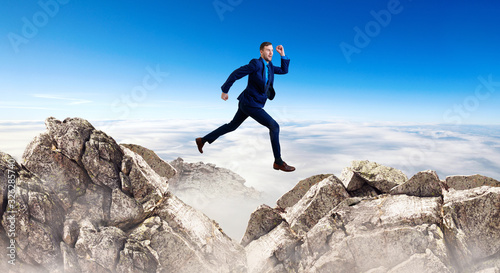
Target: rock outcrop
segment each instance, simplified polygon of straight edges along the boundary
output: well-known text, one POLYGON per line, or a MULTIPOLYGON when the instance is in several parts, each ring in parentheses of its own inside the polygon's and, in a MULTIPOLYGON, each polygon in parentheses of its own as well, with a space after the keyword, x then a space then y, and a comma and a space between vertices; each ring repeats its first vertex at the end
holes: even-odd
POLYGON ((179 197, 184 197, 187 199, 191 196, 203 197, 209 200, 215 200, 223 198, 244 199, 253 199, 258 200, 262 194, 253 188, 245 186, 245 179, 228 169, 217 167, 216 165, 209 163, 206 164, 202 162, 192 163, 185 162, 181 157, 169 163, 177 170, 177 174, 170 179, 170 190, 179 197))
POLYGON ((435 171, 422 171, 408 178, 399 170, 369 161, 355 161, 338 176, 329 174, 317 175, 303 180, 278 200, 275 208, 262 204, 252 213, 241 243, 237 243, 227 236, 219 225, 197 209, 185 204, 175 193, 198 194, 201 190, 207 198, 256 199, 261 193, 245 186, 243 178, 228 170, 204 163, 187 163, 179 158, 170 164, 163 161, 152 151, 137 145, 118 145, 111 137, 96 129, 87 121, 77 118, 60 121, 50 117, 46 122, 47 131, 34 138, 24 152, 22 162, 17 162, 10 155, 0 152, 0 219, 0 247, 8 255, 0 255, 0 268, 5 272, 245 272, 253 273, 310 272, 474 272, 500 272, 500 181, 479 175, 447 177, 441 181, 435 171))
POLYGON ((50 117, 46 122, 47 131, 36 137, 25 150, 21 165, 8 155, 0 152, 0 163, 2 199, 2 211, 1 246, 11 247, 12 257, 1 256, 2 268, 6 267, 11 272, 246 272, 246 261, 243 247, 224 234, 218 224, 200 212, 185 204, 168 190, 168 181, 176 174, 174 169, 165 169, 165 165, 159 167, 164 172, 159 175, 143 157, 124 146, 117 144, 111 137, 96 129, 87 121, 77 118, 60 121, 50 117))
POLYGON ((248 272, 438 272, 500 272, 500 186, 496 180, 478 175, 448 177, 442 182, 434 171, 423 171, 408 179, 401 171, 369 161, 354 161, 352 166, 344 169, 339 180, 334 174, 328 177, 316 176, 302 181, 293 189, 278 200, 278 206, 273 209, 267 206, 258 208, 251 216, 242 243, 245 247, 248 264, 248 272), (307 188, 306 193, 298 192, 300 188, 307 188))

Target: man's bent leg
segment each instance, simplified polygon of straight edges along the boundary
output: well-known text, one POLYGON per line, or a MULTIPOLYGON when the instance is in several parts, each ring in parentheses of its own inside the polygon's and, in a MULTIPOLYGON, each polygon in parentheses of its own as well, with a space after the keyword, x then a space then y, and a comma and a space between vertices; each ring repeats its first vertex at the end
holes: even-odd
POLYGON ((225 134, 233 131, 239 127, 246 119, 248 116, 239 107, 237 112, 231 122, 223 125, 218 128, 210 133, 203 137, 202 140, 207 142, 210 143, 214 142, 217 138, 225 134))

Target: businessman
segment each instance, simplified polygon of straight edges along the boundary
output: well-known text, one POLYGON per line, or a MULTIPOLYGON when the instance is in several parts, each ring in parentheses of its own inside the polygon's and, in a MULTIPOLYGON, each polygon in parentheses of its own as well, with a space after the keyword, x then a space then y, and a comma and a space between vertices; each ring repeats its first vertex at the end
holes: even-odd
POLYGON ((199 152, 203 154, 203 147, 206 142, 210 143, 214 142, 217 138, 238 128, 249 116, 262 125, 269 129, 272 149, 275 160, 273 165, 273 169, 288 172, 294 171, 295 167, 287 165, 282 159, 281 155, 279 139, 279 125, 263 108, 268 98, 271 100, 275 97, 275 91, 273 87, 274 77, 275 74, 287 74, 290 60, 286 57, 284 49, 282 45, 277 45, 276 50, 281 56, 281 67, 273 66, 271 61, 273 56, 273 45, 269 42, 265 42, 260 45, 260 58, 251 60, 248 64, 241 67, 232 72, 226 81, 221 87, 222 91, 221 97, 225 102, 228 98, 228 93, 230 88, 234 82, 248 75, 248 83, 246 88, 239 96, 238 110, 231 122, 220 127, 203 137, 195 139, 199 152))

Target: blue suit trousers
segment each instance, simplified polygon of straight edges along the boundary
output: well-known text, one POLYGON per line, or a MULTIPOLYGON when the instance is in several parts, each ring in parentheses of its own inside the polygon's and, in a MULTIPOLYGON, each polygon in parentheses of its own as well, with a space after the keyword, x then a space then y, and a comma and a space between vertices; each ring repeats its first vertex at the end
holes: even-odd
POLYGON ((231 122, 223 125, 218 128, 205 136, 203 139, 210 143, 214 142, 217 138, 227 133, 231 132, 235 130, 249 117, 251 117, 259 123, 269 129, 271 144, 275 161, 279 165, 283 164, 281 157, 280 145, 279 140, 279 124, 262 108, 246 106, 240 101, 238 106, 238 110, 231 122))

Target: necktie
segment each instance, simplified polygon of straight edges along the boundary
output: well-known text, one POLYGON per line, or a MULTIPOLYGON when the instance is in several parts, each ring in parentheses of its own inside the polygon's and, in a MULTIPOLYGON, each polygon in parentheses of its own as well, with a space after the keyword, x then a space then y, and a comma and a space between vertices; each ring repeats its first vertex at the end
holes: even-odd
POLYGON ((269 88, 270 83, 269 78, 269 68, 268 64, 266 65, 265 66, 265 72, 264 72, 266 77, 265 92, 268 98, 269 98, 270 95, 269 88))

